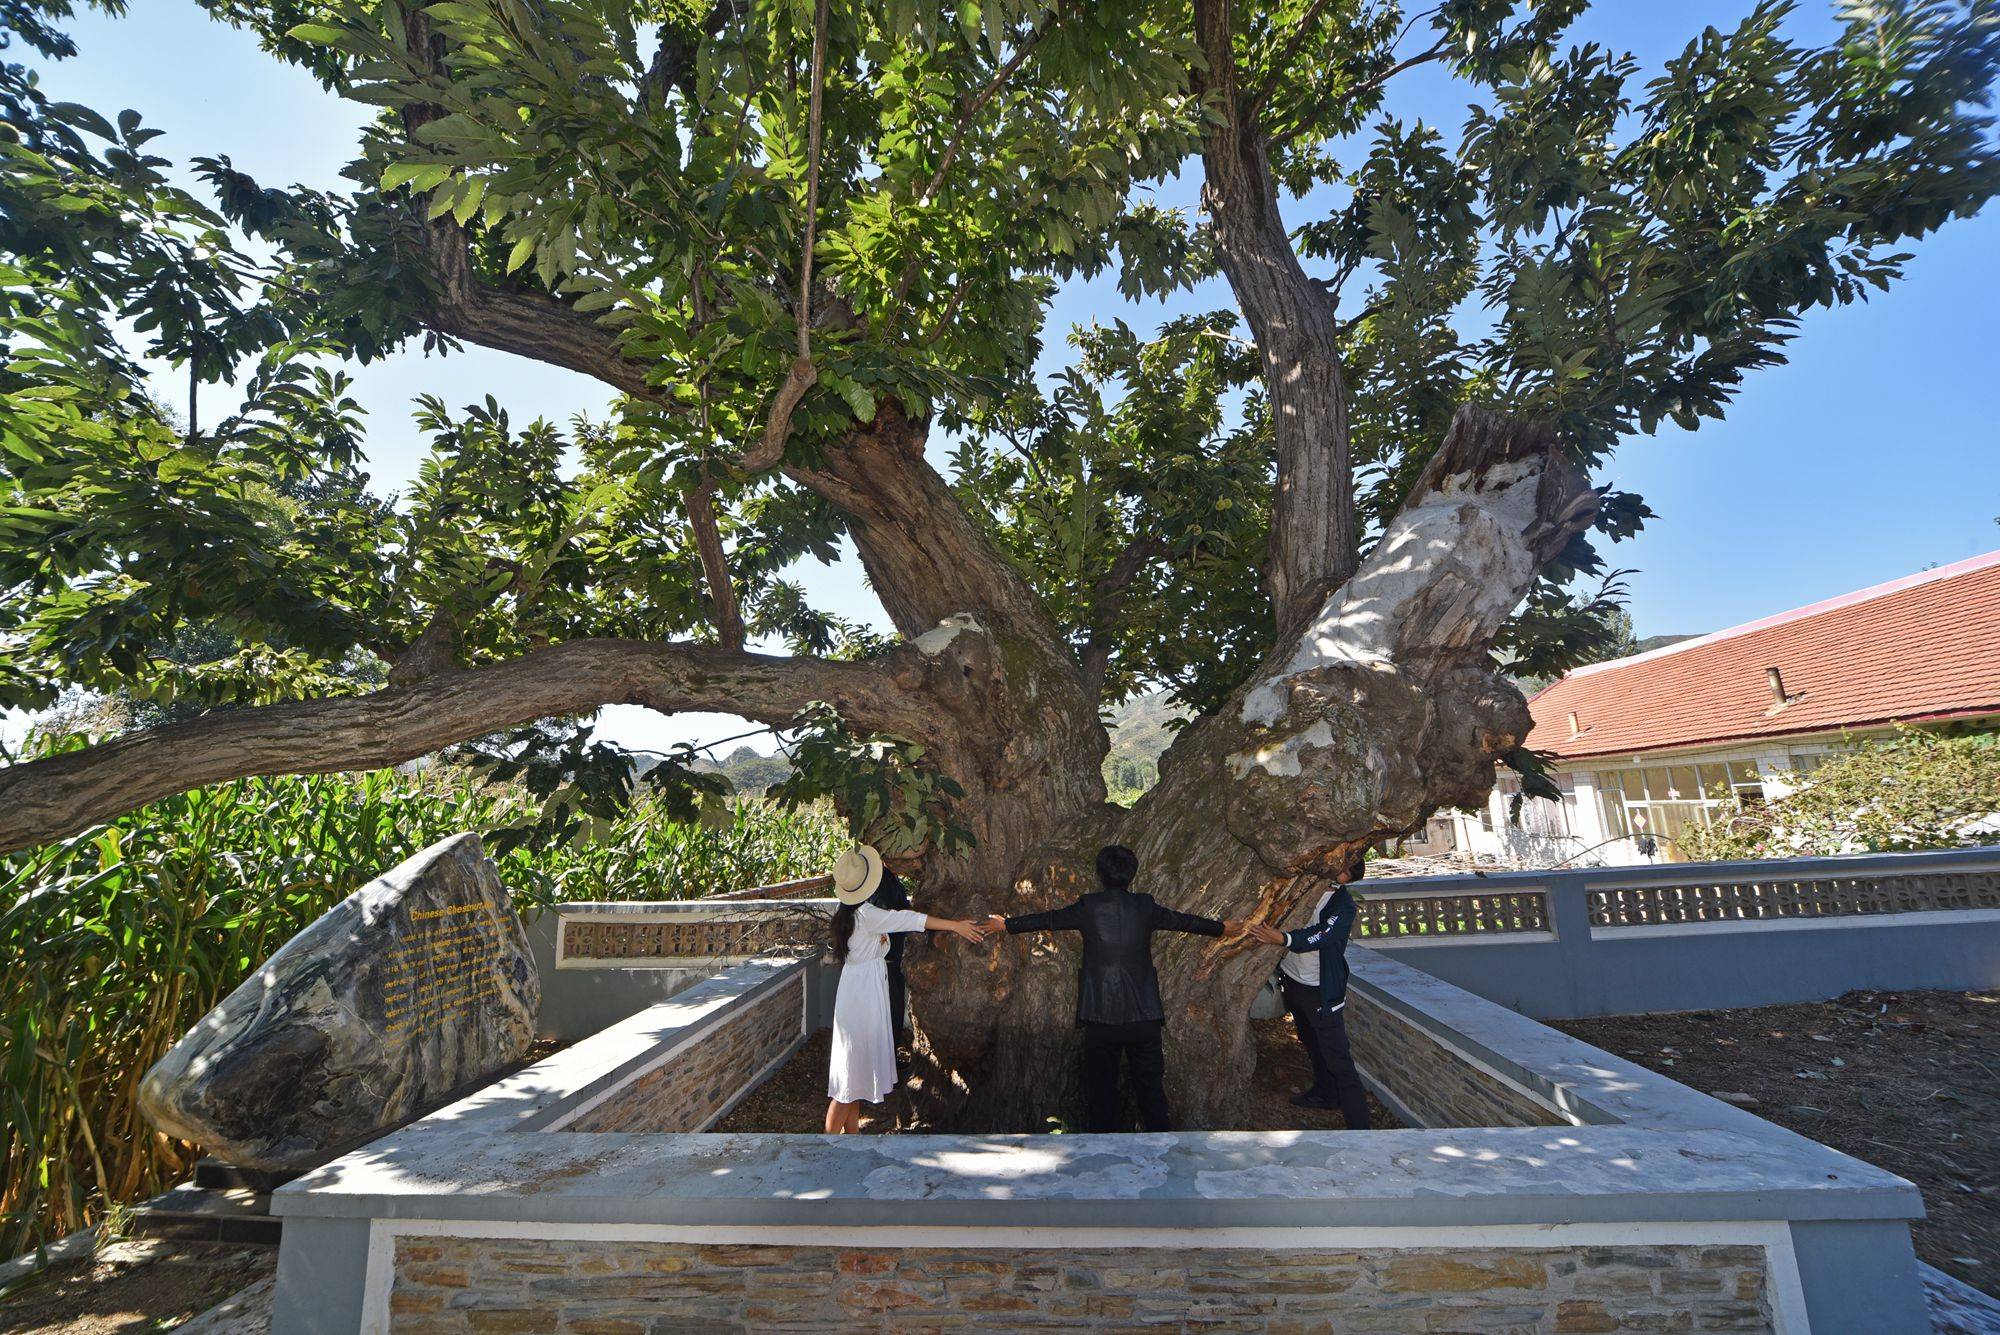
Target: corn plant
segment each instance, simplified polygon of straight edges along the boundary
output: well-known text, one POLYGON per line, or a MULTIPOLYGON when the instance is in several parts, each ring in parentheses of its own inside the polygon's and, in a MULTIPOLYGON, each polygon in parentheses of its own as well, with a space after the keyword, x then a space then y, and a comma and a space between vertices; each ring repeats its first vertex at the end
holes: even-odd
MULTIPOLYGON (((460 830, 491 832, 534 819, 534 805, 517 792, 438 770, 245 780, 174 797, 87 833, 0 860, 0 1095, 5 1111, 4 1179, 0 1179, 0 1256, 9 1256, 99 1220, 108 1206, 144 1199, 183 1177, 200 1151, 151 1129, 138 1110, 134 1094, 144 1073, 194 1022, 299 930, 361 884, 428 844, 460 830)), ((570 900, 695 897, 824 871, 845 837, 842 822, 821 808, 793 812, 752 799, 734 804, 732 824, 719 829, 675 823, 644 802, 589 841, 514 849, 499 859, 502 879, 528 907, 570 900)))

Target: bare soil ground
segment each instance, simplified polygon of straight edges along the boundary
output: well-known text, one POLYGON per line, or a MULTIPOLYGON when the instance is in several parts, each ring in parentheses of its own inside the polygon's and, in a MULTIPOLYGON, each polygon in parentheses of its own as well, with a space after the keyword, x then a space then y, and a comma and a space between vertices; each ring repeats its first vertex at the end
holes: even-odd
POLYGON ((88 1259, 55 1266, 18 1283, 0 1298, 0 1335, 35 1332, 39 1335, 124 1335, 168 1331, 274 1271, 277 1249, 151 1240, 110 1243, 88 1259))
MULTIPOLYGON (((726 1116, 714 1131, 754 1133, 817 1132, 822 1128, 827 1103, 826 1082, 830 1051, 830 1033, 820 1030, 782 1068, 726 1116)), ((1287 1017, 1274 1020, 1253 1022, 1258 1048, 1255 1097, 1251 1100, 1251 1112, 1235 1130, 1337 1130, 1345 1126, 1338 1111, 1294 1107, 1288 1099, 1311 1082, 1310 1065, 1287 1017)), ((923 1129, 907 1123, 907 1110, 899 1099, 877 1106, 863 1105, 862 1132, 869 1135, 923 1129)), ((1400 1125, 1370 1096, 1371 1117, 1375 1128, 1390 1129, 1400 1125)), ((1024 1132, 1062 1129, 1053 1117, 1047 1126, 1019 1128, 1024 1132)))
POLYGON ((1832 1001, 1760 1008, 1569 1021, 1554 1027, 1710 1094, 1748 1095, 1731 1099, 1764 1118, 1912 1180, 1922 1191, 1928 1216, 1914 1227, 1915 1248, 1922 1260, 1990 1294, 2000 1294, 2000 1046, 2000 992, 1853 992, 1832 1001))

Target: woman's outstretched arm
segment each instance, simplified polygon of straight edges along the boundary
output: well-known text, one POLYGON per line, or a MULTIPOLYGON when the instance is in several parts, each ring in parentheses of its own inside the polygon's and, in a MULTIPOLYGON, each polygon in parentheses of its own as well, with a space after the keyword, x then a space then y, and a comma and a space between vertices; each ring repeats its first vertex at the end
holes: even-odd
POLYGON ((989 934, 989 928, 971 921, 930 916, 925 916, 925 930, 937 932, 946 932, 960 936, 975 943, 982 943, 989 934))

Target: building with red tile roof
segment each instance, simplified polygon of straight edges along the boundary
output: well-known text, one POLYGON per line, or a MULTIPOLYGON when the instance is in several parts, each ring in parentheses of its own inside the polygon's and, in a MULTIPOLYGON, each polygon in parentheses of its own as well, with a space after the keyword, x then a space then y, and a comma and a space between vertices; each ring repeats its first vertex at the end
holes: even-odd
POLYGON ((1615 862, 1645 861, 1637 836, 1654 835, 1656 857, 1674 857, 1674 837, 1688 822, 1706 820, 1726 790, 1757 794, 1780 787, 1834 751, 1905 725, 1959 720, 2000 724, 2000 550, 1642 654, 1574 670, 1533 697, 1529 747, 1554 759, 1564 803, 1522 802, 1519 826, 1506 820, 1517 785, 1506 775, 1487 812, 1455 821, 1457 845, 1542 865, 1572 857, 1615 862))

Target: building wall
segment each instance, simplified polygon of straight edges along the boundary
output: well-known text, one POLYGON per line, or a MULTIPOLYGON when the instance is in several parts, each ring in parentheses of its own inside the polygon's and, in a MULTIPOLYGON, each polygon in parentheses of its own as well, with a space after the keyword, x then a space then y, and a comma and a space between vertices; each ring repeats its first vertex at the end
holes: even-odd
POLYGON ((780 1329, 903 1330, 1206 1328, 1255 1331, 1531 1333, 1641 1331, 1773 1331, 1765 1250, 1739 1244, 1332 1251, 1267 1248, 1052 1249, 944 1247, 885 1250, 795 1245, 706 1245, 573 1239, 406 1237, 396 1241, 390 1314, 398 1335, 540 1332, 546 1335, 647 1335, 667 1329, 712 1332, 780 1329))
MULTIPOLYGON (((1504 769, 1485 807, 1474 813, 1452 813, 1449 844, 1467 852, 1508 861, 1524 867, 1641 865, 1681 860, 1670 840, 1657 840, 1654 855, 1642 854, 1635 838, 1621 837, 1605 823, 1600 799, 1601 775, 1616 770, 1682 765, 1724 766, 1735 763, 1755 766, 1767 797, 1780 797, 1823 758, 1859 743, 1893 737, 1892 728, 1760 740, 1739 745, 1588 758, 1554 765, 1552 775, 1566 790, 1561 806, 1531 799, 1523 802, 1521 820, 1510 819, 1512 798, 1519 785, 1504 769)), ((1446 851, 1435 838, 1436 851, 1446 851)))

